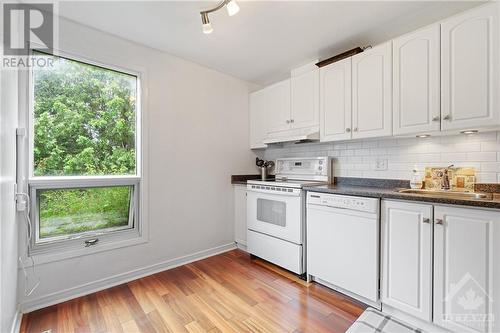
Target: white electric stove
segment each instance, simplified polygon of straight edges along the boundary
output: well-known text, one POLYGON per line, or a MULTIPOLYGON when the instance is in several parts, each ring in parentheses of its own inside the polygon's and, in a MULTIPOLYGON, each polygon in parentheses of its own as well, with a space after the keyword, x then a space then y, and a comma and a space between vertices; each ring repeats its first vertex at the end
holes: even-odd
POLYGON ((319 157, 317 158, 289 158, 276 160, 275 167, 276 178, 272 180, 248 180, 247 185, 247 251, 252 254, 300 275, 305 275, 305 192, 301 189, 305 186, 310 186, 326 184, 331 181, 331 160, 327 157, 319 157))

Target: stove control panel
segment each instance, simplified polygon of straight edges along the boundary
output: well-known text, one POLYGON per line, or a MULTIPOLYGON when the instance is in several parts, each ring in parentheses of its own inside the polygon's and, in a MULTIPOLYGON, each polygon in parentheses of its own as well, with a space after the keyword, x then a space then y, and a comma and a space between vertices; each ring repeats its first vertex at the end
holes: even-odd
POLYGON ((329 194, 325 193, 308 192, 307 199, 307 204, 331 207, 336 208, 346 209, 359 211, 371 213, 377 213, 379 206, 379 199, 340 195, 329 194))
POLYGON ((314 158, 289 158, 277 159, 275 164, 276 178, 302 179, 307 179, 329 181, 331 176, 330 172, 331 160, 329 157, 316 157, 314 158))

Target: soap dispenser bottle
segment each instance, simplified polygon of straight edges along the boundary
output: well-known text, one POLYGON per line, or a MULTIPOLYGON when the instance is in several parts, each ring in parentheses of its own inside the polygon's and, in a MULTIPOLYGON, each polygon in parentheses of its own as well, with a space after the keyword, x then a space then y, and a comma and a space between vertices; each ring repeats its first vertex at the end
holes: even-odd
POLYGON ((416 165, 412 171, 413 173, 410 182, 410 187, 413 189, 421 189, 423 185, 422 177, 421 177, 419 172, 416 165))

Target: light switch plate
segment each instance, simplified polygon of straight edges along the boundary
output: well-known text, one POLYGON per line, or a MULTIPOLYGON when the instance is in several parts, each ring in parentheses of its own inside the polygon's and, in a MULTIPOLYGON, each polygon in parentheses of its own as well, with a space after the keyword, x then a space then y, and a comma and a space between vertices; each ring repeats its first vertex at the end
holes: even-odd
POLYGON ((387 159, 383 159, 379 158, 380 159, 376 159, 375 163, 374 170, 379 171, 383 171, 387 170, 388 166, 387 165, 387 159))

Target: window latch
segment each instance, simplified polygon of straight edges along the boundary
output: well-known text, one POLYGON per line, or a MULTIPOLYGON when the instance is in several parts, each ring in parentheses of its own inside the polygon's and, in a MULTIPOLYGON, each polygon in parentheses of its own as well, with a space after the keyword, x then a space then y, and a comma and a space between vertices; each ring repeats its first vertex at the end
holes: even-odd
POLYGON ((83 243, 85 243, 85 247, 89 247, 97 244, 99 240, 100 239, 96 238, 94 239, 87 240, 83 243))

